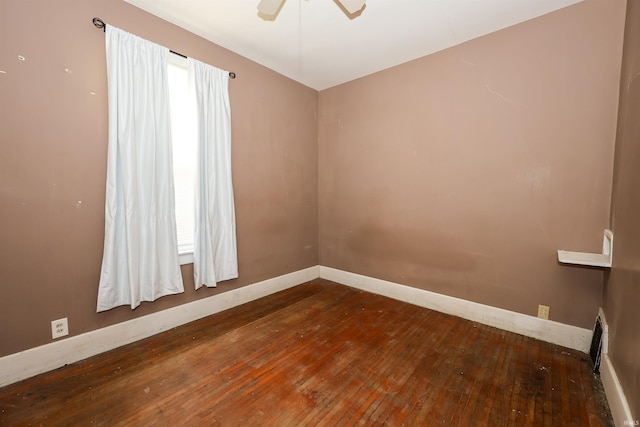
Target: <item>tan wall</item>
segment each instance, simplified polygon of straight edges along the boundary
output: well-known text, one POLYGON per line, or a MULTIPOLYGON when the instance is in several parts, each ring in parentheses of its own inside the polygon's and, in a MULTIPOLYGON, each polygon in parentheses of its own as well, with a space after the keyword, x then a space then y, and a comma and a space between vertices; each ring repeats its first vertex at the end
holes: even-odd
POLYGON ((50 320, 68 316, 71 335, 78 334, 317 264, 317 92, 206 41, 123 2, 111 0, 1 0, 0 5, 0 70, 7 72, 0 75, 0 294, 0 356, 51 342, 50 320), (230 83, 233 135, 233 174, 236 202, 240 279, 220 284, 218 288, 193 291, 192 266, 184 267, 186 293, 143 304, 133 312, 127 306, 96 315, 95 311, 103 242, 107 136, 107 109, 104 34, 93 26, 91 19, 96 16, 113 25, 200 60, 237 73, 239 77, 230 83), (27 61, 16 60, 22 54, 27 61))
POLYGON ((612 205, 612 228, 614 232, 614 260, 612 269, 605 288, 605 315, 609 324, 610 339, 609 346, 609 354, 631 408, 635 420, 640 418, 640 319, 638 315, 640 306, 640 119, 640 82, 637 78, 640 73, 640 0, 628 0, 622 72, 620 88, 620 100, 612 205))
POLYGON ((320 263, 533 315, 539 303, 551 305, 551 319, 590 328, 596 308, 602 303, 602 271, 557 265, 555 252, 558 248, 598 251, 608 216, 624 6, 624 1, 588 0, 572 7, 392 69, 319 93, 303 86, 118 0, 81 1, 7 0, 0 2, 0 71, 0 140, 0 323, 0 356, 50 342, 50 320, 68 316, 72 336, 316 264, 318 260, 318 226, 321 231, 320 263), (144 304, 134 311, 124 307, 96 315, 95 308, 103 239, 107 125, 104 35, 90 23, 94 15, 121 28, 195 58, 239 73, 230 86, 233 115, 233 156, 241 279, 220 284, 219 288, 193 291, 190 267, 184 267, 186 293, 144 304))
POLYGON ((550 319, 590 329, 603 298, 602 270, 562 266, 557 263, 556 249, 601 252, 603 231, 608 225, 625 0, 588 0, 577 5, 370 76, 319 93, 319 154, 320 264, 536 316, 538 303, 551 306, 550 319))

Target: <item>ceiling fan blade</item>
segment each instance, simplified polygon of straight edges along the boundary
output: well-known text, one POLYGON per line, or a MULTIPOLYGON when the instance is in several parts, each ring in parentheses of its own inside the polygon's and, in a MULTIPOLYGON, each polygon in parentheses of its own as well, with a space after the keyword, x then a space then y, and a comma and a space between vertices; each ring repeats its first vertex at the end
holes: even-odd
POLYGON ((359 11, 364 7, 366 0, 338 0, 347 11, 351 14, 353 14, 359 11))
POLYGON ((261 0, 257 7, 259 12, 265 15, 270 16, 276 15, 278 11, 282 4, 286 0, 261 0))

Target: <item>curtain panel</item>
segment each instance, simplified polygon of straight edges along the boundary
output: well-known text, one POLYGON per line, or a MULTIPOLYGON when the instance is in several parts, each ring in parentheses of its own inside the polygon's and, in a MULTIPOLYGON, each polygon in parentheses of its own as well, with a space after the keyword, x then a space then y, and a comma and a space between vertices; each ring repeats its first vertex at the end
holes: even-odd
POLYGON ((190 58, 188 60, 189 84, 196 103, 198 160, 195 199, 194 276, 196 290, 203 286, 213 287, 218 282, 238 277, 235 216, 231 164, 231 116, 228 89, 229 74, 225 71, 190 58))
POLYGON ((105 220, 105 242, 98 294, 97 311, 104 311, 122 305, 130 305, 133 310, 143 301, 153 301, 162 296, 184 292, 178 257, 174 202, 167 62, 170 50, 108 25, 106 29, 109 128, 105 220))

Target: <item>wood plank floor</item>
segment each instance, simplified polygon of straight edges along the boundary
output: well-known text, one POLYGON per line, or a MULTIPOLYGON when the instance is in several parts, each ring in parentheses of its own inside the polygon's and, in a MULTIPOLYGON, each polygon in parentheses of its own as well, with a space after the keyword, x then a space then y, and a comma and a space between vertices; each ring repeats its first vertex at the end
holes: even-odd
POLYGON ((599 378, 592 374, 588 356, 582 353, 318 279, 314 281, 5 388, 0 389, 0 425, 214 425, 233 426, 378 425, 401 426, 445 425, 462 426, 613 426, 599 378))

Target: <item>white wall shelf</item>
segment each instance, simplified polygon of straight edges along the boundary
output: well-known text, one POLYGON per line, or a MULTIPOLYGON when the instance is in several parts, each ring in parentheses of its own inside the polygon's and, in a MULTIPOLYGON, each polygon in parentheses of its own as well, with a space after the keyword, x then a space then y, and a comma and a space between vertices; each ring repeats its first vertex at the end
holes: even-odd
POLYGON ((580 252, 575 252, 562 250, 558 250, 558 259, 560 263, 578 265, 598 267, 608 268, 612 267, 613 246, 613 231, 606 229, 604 231, 603 246, 603 250, 601 254, 580 252))

